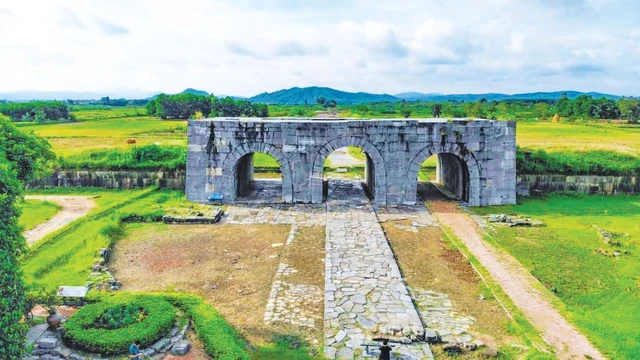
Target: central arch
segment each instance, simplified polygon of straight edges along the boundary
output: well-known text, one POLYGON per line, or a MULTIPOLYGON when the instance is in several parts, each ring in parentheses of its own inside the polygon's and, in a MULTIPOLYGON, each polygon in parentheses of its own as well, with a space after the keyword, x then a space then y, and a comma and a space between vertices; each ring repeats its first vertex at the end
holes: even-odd
POLYGON ((418 178, 418 174, 423 162, 433 155, 438 155, 437 177, 437 181, 445 184, 448 190, 455 194, 459 199, 465 201, 471 206, 480 206, 481 202, 480 179, 480 168, 476 160, 471 153, 462 148, 456 144, 437 145, 439 146, 430 145, 424 148, 415 155, 411 161, 405 175, 408 182, 405 191, 405 202, 415 202, 417 192, 418 178))
POLYGON ((387 176, 385 162, 381 152, 369 141, 362 137, 348 136, 350 137, 338 137, 326 143, 315 155, 310 179, 312 203, 322 203, 323 199, 323 179, 324 165, 325 161, 330 154, 337 149, 351 146, 361 148, 365 153, 369 168, 374 170, 369 172, 366 176, 369 184, 373 184, 374 188, 369 190, 373 193, 375 203, 382 205, 386 205, 387 176))
POLYGON ((280 149, 271 144, 258 142, 246 142, 237 146, 228 154, 223 163, 222 168, 222 175, 226 178, 224 183, 229 184, 229 188, 224 191, 226 197, 232 201, 236 201, 238 193, 238 186, 242 186, 243 181, 248 181, 241 178, 239 172, 247 172, 253 169, 248 156, 254 153, 265 153, 273 157, 279 163, 282 179, 282 198, 284 202, 289 203, 293 201, 292 171, 290 162, 280 149))

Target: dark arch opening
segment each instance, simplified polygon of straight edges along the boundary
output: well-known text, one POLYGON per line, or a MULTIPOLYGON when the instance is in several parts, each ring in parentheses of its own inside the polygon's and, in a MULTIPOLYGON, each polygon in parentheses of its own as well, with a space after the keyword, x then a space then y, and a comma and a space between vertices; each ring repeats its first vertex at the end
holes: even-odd
MULTIPOLYGON (((343 181, 359 182, 362 186, 367 196, 371 199, 375 199, 376 193, 376 185, 375 181, 376 175, 374 162, 372 158, 364 149, 354 146, 349 146, 336 149, 327 156, 323 166, 323 201, 327 200, 331 194, 329 192, 331 181, 343 181)), ((337 193, 336 196, 341 196, 337 193)))
POLYGON ((418 176, 418 194, 425 190, 425 186, 430 182, 453 197, 464 202, 469 202, 470 186, 470 175, 467 163, 452 153, 439 153, 433 155, 425 160, 422 164, 418 176))
POLYGON ((252 152, 244 155, 238 160, 235 171, 236 201, 248 203, 257 202, 283 202, 283 184, 281 170, 281 164, 272 156, 266 153, 260 152, 252 152))

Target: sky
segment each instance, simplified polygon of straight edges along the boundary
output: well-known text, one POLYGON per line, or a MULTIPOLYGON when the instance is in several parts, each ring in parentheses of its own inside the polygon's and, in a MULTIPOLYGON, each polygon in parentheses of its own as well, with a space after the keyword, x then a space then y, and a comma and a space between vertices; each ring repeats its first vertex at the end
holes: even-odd
POLYGON ((640 0, 393 0, 236 0, 232 1, 210 0, 0 0, 0 93, 28 90, 49 91, 84 91, 139 95, 161 92, 175 93, 189 87, 217 94, 248 96, 296 86, 326 86, 342 90, 392 94, 409 91, 429 93, 512 93, 565 90, 594 91, 623 95, 640 95, 640 0))

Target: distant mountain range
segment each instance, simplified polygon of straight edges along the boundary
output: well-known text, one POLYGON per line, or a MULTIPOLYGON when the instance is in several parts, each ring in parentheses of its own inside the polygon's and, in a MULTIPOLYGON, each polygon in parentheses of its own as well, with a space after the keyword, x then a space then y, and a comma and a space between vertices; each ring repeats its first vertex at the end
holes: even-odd
MULTIPOLYGON (((593 92, 565 91, 524 93, 518 94, 486 93, 478 94, 453 94, 406 92, 393 95, 385 94, 375 94, 363 92, 352 93, 325 87, 315 87, 296 87, 277 91, 270 93, 264 93, 248 98, 252 102, 289 105, 304 104, 315 104, 318 98, 323 97, 327 100, 333 100, 340 104, 355 104, 392 101, 435 101, 439 102, 454 101, 475 102, 484 98, 488 101, 519 100, 557 100, 564 92, 571 100, 581 95, 587 95, 596 98, 604 98, 616 100, 622 96, 593 92)), ((0 100, 18 101, 41 100, 98 100, 103 97, 108 96, 113 99, 119 98, 136 99, 149 99, 157 97, 157 93, 139 92, 129 90, 99 93, 95 92, 41 91, 22 91, 7 93, 0 93, 0 100)), ((200 95, 210 95, 207 91, 188 88, 180 93, 188 93, 200 95)), ((235 99, 248 99, 240 96, 230 96, 235 99)), ((228 95, 215 95, 220 99, 228 95)))
POLYGON ((452 101, 475 102, 484 98, 488 101, 519 100, 558 100, 564 92, 569 99, 574 99, 582 95, 592 96, 594 98, 605 98, 615 100, 620 99, 622 96, 593 92, 565 91, 557 91, 555 92, 539 92, 515 94, 490 93, 472 94, 444 94, 430 93, 426 94, 414 92, 403 93, 394 95, 395 97, 409 101, 436 101, 440 102, 453 100, 452 101))
POLYGON ((310 104, 315 104, 318 98, 323 97, 327 100, 333 100, 340 104, 357 104, 374 102, 395 101, 401 100, 399 98, 386 94, 373 94, 361 92, 355 93, 346 92, 324 87, 307 87, 303 88, 295 87, 294 88, 282 90, 270 93, 263 93, 248 99, 253 102, 272 104, 284 104, 289 105, 309 103, 310 104))

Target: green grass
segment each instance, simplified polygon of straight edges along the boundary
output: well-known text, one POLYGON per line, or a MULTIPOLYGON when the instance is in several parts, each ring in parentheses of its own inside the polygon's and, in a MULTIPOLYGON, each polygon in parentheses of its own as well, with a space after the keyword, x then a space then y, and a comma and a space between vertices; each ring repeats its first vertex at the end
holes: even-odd
POLYGON ((254 167, 261 168, 280 168, 280 165, 275 158, 272 157, 272 156, 265 153, 261 153, 257 152, 259 153, 254 153, 253 162, 254 163, 254 167))
MULTIPOLYGON (((31 249, 34 249, 22 259, 22 266, 27 284, 42 286, 49 288, 56 288, 63 285, 84 285, 90 272, 90 268, 93 263, 95 254, 97 249, 107 247, 111 240, 108 233, 103 232, 103 228, 118 226, 119 219, 117 213, 108 210, 126 202, 135 197, 144 194, 146 190, 128 191, 94 191, 93 194, 100 197, 95 199, 97 207, 84 218, 79 219, 68 226, 48 236, 31 249)), ((79 193, 89 194, 91 190, 86 190, 79 193)), ((128 206, 124 206, 120 211, 126 211, 128 206)))
POLYGON ((541 122, 517 122, 517 144, 522 147, 547 150, 556 152, 567 150, 604 150, 615 151, 640 157, 640 126, 626 126, 607 124, 576 124, 541 122))
POLYGON ((598 348, 610 358, 621 359, 640 359, 640 338, 637 333, 640 315, 640 196, 578 196, 574 197, 552 196, 544 199, 526 199, 516 206, 490 207, 475 210, 481 214, 496 213, 515 213, 542 220, 547 226, 532 228, 518 228, 498 227, 494 235, 499 245, 519 260, 545 287, 557 289, 557 296, 563 305, 559 307, 562 313, 588 336, 598 348), (599 237, 596 227, 619 235, 621 246, 608 245, 599 237), (596 253, 597 248, 608 252, 619 251, 623 253, 619 258, 596 253))
POLYGON ((103 107, 89 108, 83 107, 81 108, 72 108, 71 114, 74 116, 77 121, 81 121, 102 120, 116 118, 133 117, 144 116, 148 114, 144 107, 103 107))
POLYGON ((61 210, 60 206, 52 202, 37 200, 26 200, 19 205, 22 210, 22 214, 19 220, 19 224, 23 227, 25 231, 30 230, 52 218, 57 212, 61 210))

